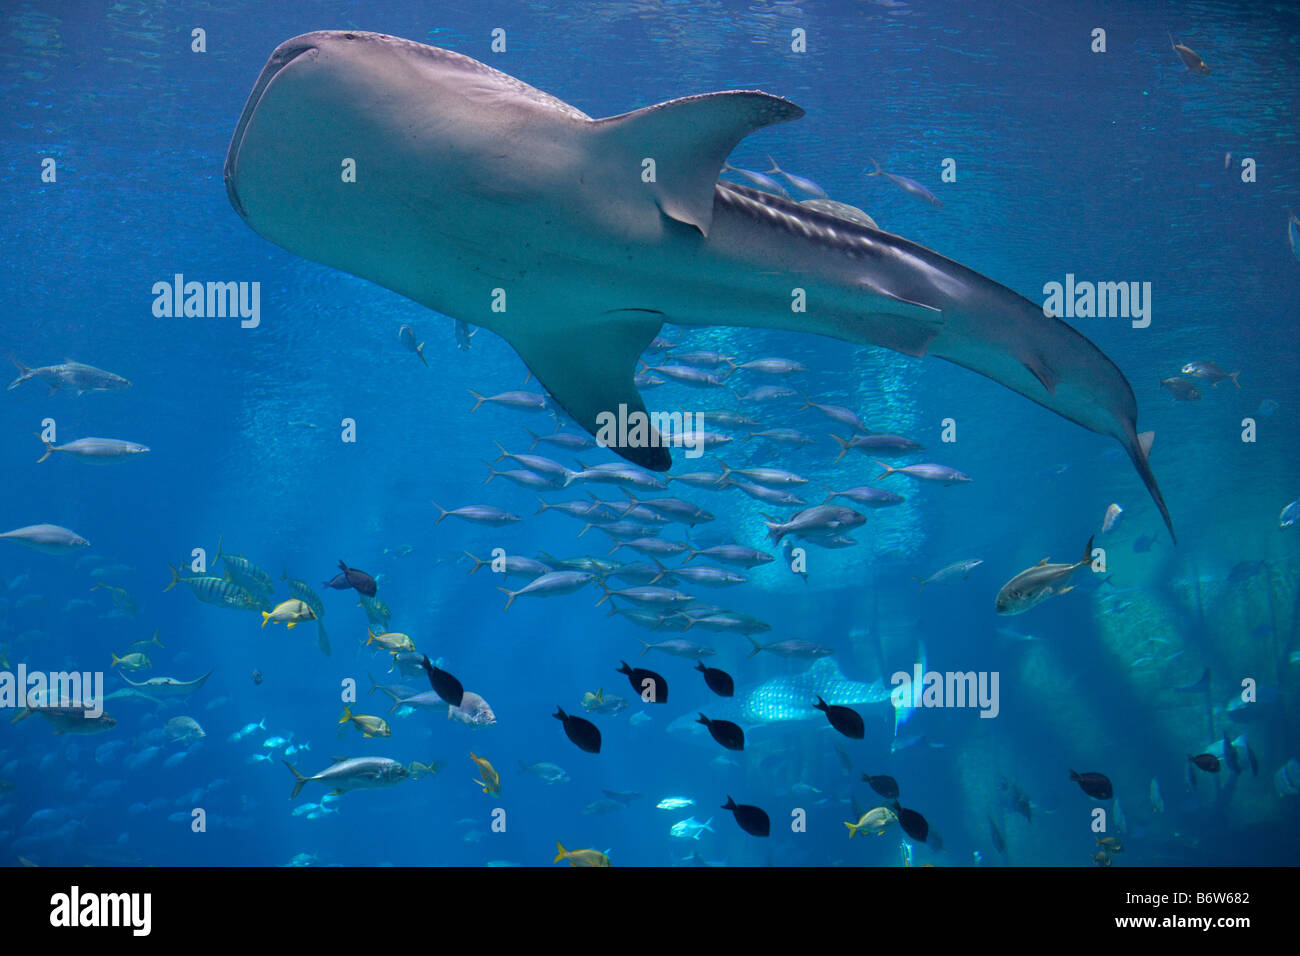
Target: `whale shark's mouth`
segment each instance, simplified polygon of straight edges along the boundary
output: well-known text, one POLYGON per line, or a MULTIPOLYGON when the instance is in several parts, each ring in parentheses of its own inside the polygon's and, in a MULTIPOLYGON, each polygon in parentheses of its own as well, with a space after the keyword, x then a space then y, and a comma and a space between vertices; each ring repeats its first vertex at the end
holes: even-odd
POLYGON ((268 61, 250 93, 233 134, 223 168, 223 174, 228 196, 232 205, 242 218, 248 219, 238 195, 235 183, 238 156, 247 126, 265 91, 280 72, 292 62, 305 55, 313 55, 319 50, 315 45, 306 43, 283 44, 276 49, 268 61))

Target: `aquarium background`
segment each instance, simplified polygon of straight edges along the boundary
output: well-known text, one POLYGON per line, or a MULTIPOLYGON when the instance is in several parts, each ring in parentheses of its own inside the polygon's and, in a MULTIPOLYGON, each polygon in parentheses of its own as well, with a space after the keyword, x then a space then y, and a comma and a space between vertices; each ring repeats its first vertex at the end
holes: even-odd
MULTIPOLYGON (((1114 866, 1297 863, 1299 797, 1280 792, 1273 776, 1299 753, 1295 696, 1300 675, 1300 527, 1279 529, 1279 511, 1299 496, 1295 317, 1300 264, 1288 239, 1287 206, 1300 209, 1296 84, 1300 15, 1288 4, 1193 3, 895 3, 5 4, 0 26, 3 301, 0 347, 33 368, 72 358, 129 377, 131 389, 77 395, 30 381, 0 396, 5 529, 50 521, 90 540, 81 556, 48 556, 0 540, 0 646, 13 668, 104 671, 107 692, 124 687, 109 656, 159 631, 148 676, 211 677, 185 704, 109 701, 117 727, 99 736, 56 736, 39 717, 0 727, 0 863, 51 865, 551 865, 556 846, 607 850, 613 865, 903 865, 905 841, 916 865, 1093 865, 1092 808, 1068 771, 1105 772, 1125 817, 1114 866), (687 660, 640 651, 639 639, 663 639, 597 607, 599 589, 503 608, 500 577, 472 567, 464 552, 606 556, 612 540, 555 511, 537 515, 537 495, 499 478, 483 485, 497 442, 521 454, 552 420, 474 403, 471 395, 537 387, 511 348, 486 330, 458 351, 452 321, 363 280, 298 258, 254 234, 228 204, 221 165, 243 102, 272 48, 298 33, 337 27, 388 33, 466 53, 600 117, 699 92, 754 87, 795 100, 808 115, 745 138, 730 162, 762 172, 769 156, 899 233, 1038 300, 1050 280, 1145 281, 1154 289, 1151 327, 1098 318, 1073 320, 1131 380, 1180 543, 1174 546, 1121 448, 955 365, 795 333, 664 327, 684 348, 796 359, 810 368, 785 380, 820 402, 852 407, 871 428, 910 436, 975 480, 960 487, 921 486, 897 475, 879 482, 908 501, 871 512, 852 549, 811 549, 806 582, 777 559, 734 590, 681 589, 771 623, 761 642, 799 638, 831 646, 846 677, 867 682, 912 669, 921 645, 930 669, 1000 673, 1000 714, 921 709, 895 734, 888 704, 865 706, 866 739, 851 742, 820 719, 761 727, 732 767, 714 742, 666 732, 670 722, 718 704, 687 660), (478 730, 427 712, 396 717, 366 675, 387 683, 388 655, 369 647, 356 592, 320 588, 341 559, 376 576, 392 623, 492 704, 498 724, 478 730), (167 569, 220 544, 268 571, 308 581, 322 596, 333 655, 320 654, 315 625, 259 627, 259 614, 201 604, 167 569), (291 811, 325 792, 315 783, 290 803, 293 780, 270 736, 311 744, 289 761, 310 775, 339 755, 442 762, 439 773, 386 790, 348 793, 314 821, 291 811), (1042 558, 1072 562, 1095 533, 1111 574, 1013 619, 993 613, 998 586, 1042 558), (189 280, 261 282, 261 327, 227 319, 155 318, 151 286, 180 272, 189 280), (854 799, 865 809, 884 803, 859 778, 889 773, 942 839, 921 844, 899 832, 845 839, 854 799), (148 455, 98 469, 59 454, 38 465, 44 418, 63 441, 90 435, 144 442, 148 455), (549 715, 600 688, 630 700, 619 716, 590 715, 605 736, 601 755, 579 752, 549 715), (1259 771, 1187 779, 1188 759, 1223 738, 1246 734, 1259 771), (1194 359, 1241 375, 1180 403, 1158 384, 1194 359), (391 738, 336 737, 346 680, 358 684, 358 711, 389 717, 391 738), (615 669, 622 659, 658 669, 672 685, 668 705, 643 705, 615 669), (504 530, 436 520, 440 506, 493 505, 525 517, 504 530), (770 812, 773 836, 752 839, 720 807, 729 795, 770 812), (182 759, 160 728, 172 717, 193 716, 207 733, 182 759), (940 210, 873 176, 871 158, 939 195, 940 210), (914 580, 964 557, 984 560, 969 577, 918 588, 914 580), (584 814, 605 788, 642 794, 617 813, 584 814), (517 770, 520 760, 556 762, 572 779, 552 785, 517 770), (1171 49, 1166 30, 1203 56, 1214 72, 1195 76, 1171 49), (501 771, 502 795, 481 793, 471 750, 501 771), (690 816, 713 825, 698 841, 669 836, 670 825, 690 816), (101 580, 129 591, 137 612, 118 615, 101 580), (1227 712, 1247 678, 1260 687, 1249 713, 1227 712), (404 323, 425 343, 426 367, 398 341, 404 323), (1124 507, 1119 527, 1099 534, 1109 503, 1124 507), (671 795, 697 801, 685 811, 655 809, 671 795), (1012 804, 1016 787, 1034 804, 1030 820, 1012 804), (1089 52, 1095 27, 1106 30, 1107 53, 1089 52), (1210 668, 1209 693, 1181 691, 1210 668), (957 182, 939 181, 944 158, 956 159, 957 182), (40 181, 44 158, 57 161, 57 183, 40 181), (791 52, 793 29, 807 31, 807 53, 791 52), (956 420, 957 442, 940 442, 943 419, 956 420), (507 53, 489 49, 496 27, 507 31, 507 53), (206 53, 191 52, 193 28, 206 30, 206 53), (207 811, 206 833, 189 826, 194 807, 207 811), (236 742, 229 735, 258 720, 266 727, 236 742)), ((819 441, 795 451, 744 438, 674 473, 717 462, 786 468, 809 478, 813 493, 870 483, 880 471, 856 451, 835 465, 834 423, 792 399, 754 407, 766 427, 799 427, 819 441)), ((764 549, 764 505, 734 490, 702 491, 674 482, 670 492, 709 508, 718 520, 664 534, 702 547, 728 540, 764 549)), ((809 666, 751 650, 744 636, 690 632, 744 688, 809 666)), ((736 398, 669 385, 645 392, 651 407, 734 408, 736 398)), ((577 485, 545 499, 624 498, 613 485, 577 485)), ((772 381, 741 370, 727 384, 747 389, 772 381)))

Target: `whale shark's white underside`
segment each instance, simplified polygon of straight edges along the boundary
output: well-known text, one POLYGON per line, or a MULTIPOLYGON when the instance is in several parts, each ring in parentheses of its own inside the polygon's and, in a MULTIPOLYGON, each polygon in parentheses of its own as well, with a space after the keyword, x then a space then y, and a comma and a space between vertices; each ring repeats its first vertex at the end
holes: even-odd
MULTIPOLYGON (((225 180, 232 205, 255 231, 295 254, 364 277, 447 315, 490 329, 508 341, 562 407, 593 434, 599 413, 645 410, 633 381, 635 362, 663 325, 759 327, 811 332, 918 356, 934 355, 979 372, 1090 430, 1114 436, 1124 446, 1173 534, 1170 518, 1148 463, 1150 438, 1136 433, 1136 401, 1126 377, 1091 341, 1023 296, 913 242, 776 197, 716 180, 724 161, 742 137, 764 126, 799 118, 804 111, 787 100, 757 91, 728 91, 688 97, 598 120, 547 94, 461 54, 379 34, 322 30, 291 39, 275 49, 250 94, 226 157, 225 180), (791 310, 795 288, 806 293, 806 313, 791 310), (343 160, 355 160, 356 182, 342 180, 343 160), (643 179, 646 159, 654 159, 654 181, 643 179)), ((666 447, 616 448, 628 460, 662 472, 672 464, 666 447)))

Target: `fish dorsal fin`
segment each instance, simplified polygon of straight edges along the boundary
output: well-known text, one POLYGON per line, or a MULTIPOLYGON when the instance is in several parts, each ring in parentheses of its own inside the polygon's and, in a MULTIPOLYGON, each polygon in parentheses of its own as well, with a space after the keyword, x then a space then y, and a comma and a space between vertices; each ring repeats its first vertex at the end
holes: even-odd
MULTIPOLYGON (((605 413, 612 416, 615 431, 612 436, 616 440, 621 406, 626 406, 630 438, 635 414, 646 415, 645 405, 632 379, 636 360, 659 332, 666 316, 654 310, 623 309, 587 317, 575 316, 565 336, 529 332, 543 323, 520 322, 519 332, 508 340, 539 381, 570 416, 595 437, 599 433, 605 413)), ((657 432, 646 423, 646 444, 635 447, 611 444, 610 449, 631 462, 654 471, 666 471, 672 465, 669 451, 659 443, 657 432)))
POLYGON ((1042 567, 1048 563, 1050 556, 1041 560, 1035 567, 1042 567))
POLYGON ((624 114, 595 121, 594 130, 633 163, 628 175, 643 175, 643 159, 654 159, 655 182, 646 183, 664 214, 677 221, 693 226, 707 237, 712 221, 714 191, 718 174, 732 150, 747 135, 765 126, 803 117, 804 110, 785 99, 758 91, 723 91, 672 100, 624 114))
POLYGON ((837 662, 831 657, 823 657, 816 660, 809 668, 805 675, 828 680, 843 680, 844 676, 837 662))

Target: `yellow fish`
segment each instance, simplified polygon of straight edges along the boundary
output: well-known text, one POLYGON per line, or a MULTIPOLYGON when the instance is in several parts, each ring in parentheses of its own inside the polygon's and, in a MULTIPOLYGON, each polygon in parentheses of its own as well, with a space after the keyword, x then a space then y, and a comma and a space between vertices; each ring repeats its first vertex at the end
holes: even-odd
POLYGON ((897 816, 889 809, 885 807, 878 807, 868 812, 863 814, 857 823, 845 821, 845 826, 849 828, 850 840, 860 831, 874 831, 876 836, 882 834, 897 820, 897 816))
POLYGON ((111 654, 112 660, 111 668, 120 665, 125 669, 134 671, 151 668, 152 664, 148 657, 142 653, 138 652, 128 654, 120 658, 115 654, 111 654))
POLYGON ((472 751, 469 756, 479 767, 482 780, 475 780, 483 789, 484 794, 501 795, 501 781, 499 775, 488 760, 477 757, 472 751))
POLYGON ((426 764, 422 763, 418 761, 414 761, 409 765, 408 770, 413 780, 417 780, 426 775, 435 775, 441 770, 443 765, 438 761, 434 760, 426 764))
POLYGON ((372 630, 368 629, 369 638, 365 646, 376 643, 392 652, 415 651, 415 646, 412 640, 408 635, 397 632, 388 632, 376 635, 372 630))
POLYGON ((593 849, 582 849, 571 851, 566 850, 561 843, 557 841, 558 854, 552 863, 567 859, 571 867, 611 867, 610 861, 604 853, 593 849))
POLYGON ((279 604, 270 612, 262 611, 262 628, 265 628, 268 621, 285 622, 288 629, 294 628, 299 621, 316 619, 316 615, 308 605, 296 598, 291 598, 279 604))
POLYGON ((391 729, 385 720, 379 717, 361 714, 352 714, 348 705, 346 703, 344 712, 338 724, 350 722, 366 737, 390 737, 391 729))

